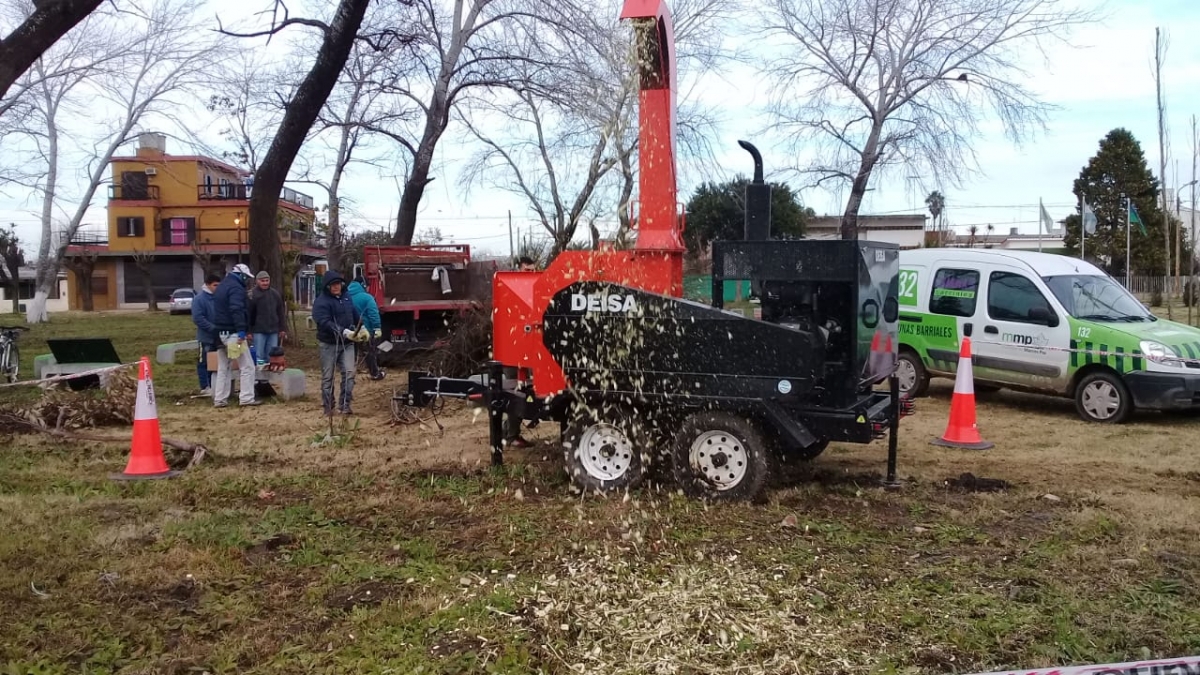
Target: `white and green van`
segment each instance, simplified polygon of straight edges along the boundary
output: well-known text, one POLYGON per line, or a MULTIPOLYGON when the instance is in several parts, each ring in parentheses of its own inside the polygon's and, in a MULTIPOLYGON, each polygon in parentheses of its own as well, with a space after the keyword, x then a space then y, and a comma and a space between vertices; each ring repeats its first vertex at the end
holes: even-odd
POLYGON ((1156 317, 1126 289, 1094 265, 1072 257, 1027 251, 932 248, 901 251, 898 295, 900 308, 898 374, 902 390, 923 396, 931 377, 955 377, 961 335, 971 338, 974 376, 978 391, 1001 388, 1072 397, 1084 421, 1123 423, 1135 409, 1166 410, 1200 409, 1200 330, 1156 317))

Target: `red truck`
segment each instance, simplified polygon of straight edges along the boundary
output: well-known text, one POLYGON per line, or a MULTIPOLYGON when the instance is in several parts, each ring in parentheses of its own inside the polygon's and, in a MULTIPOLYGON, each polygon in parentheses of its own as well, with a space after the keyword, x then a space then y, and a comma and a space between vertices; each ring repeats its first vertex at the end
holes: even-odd
POLYGON ((364 263, 354 271, 366 279, 368 291, 379 305, 383 334, 393 345, 392 353, 398 355, 414 349, 435 348, 444 343, 455 318, 463 312, 491 308, 491 276, 499 268, 495 261, 472 262, 469 245, 449 244, 445 245, 367 246, 364 250, 364 263))

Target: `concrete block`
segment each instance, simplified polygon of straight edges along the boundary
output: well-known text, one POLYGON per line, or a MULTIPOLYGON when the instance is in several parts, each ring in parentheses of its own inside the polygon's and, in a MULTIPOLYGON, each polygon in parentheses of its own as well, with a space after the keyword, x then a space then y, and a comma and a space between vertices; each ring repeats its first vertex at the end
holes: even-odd
POLYGON ((57 363, 53 354, 41 354, 35 356, 33 363, 34 379, 41 379, 47 367, 55 365, 57 363))
POLYGON ((182 351, 199 352, 199 344, 197 340, 191 340, 182 342, 162 344, 157 347, 156 356, 157 363, 164 364, 171 364, 175 363, 176 353, 182 351))
POLYGON ((259 371, 259 379, 265 378, 275 390, 276 394, 284 401, 304 397, 306 387, 306 378, 303 370, 295 368, 289 368, 282 371, 259 371))

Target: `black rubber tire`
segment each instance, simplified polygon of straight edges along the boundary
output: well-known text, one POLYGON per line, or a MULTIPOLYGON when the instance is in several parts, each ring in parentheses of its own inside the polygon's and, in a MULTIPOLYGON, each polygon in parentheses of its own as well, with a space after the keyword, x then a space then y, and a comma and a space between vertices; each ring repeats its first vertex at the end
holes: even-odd
POLYGON ((1134 411, 1132 396, 1124 383, 1116 374, 1105 371, 1096 371, 1086 375, 1077 383, 1073 396, 1077 412, 1083 421, 1105 424, 1121 424, 1127 421, 1134 411), (1095 417, 1088 412, 1085 407, 1085 392, 1090 385, 1100 382, 1106 384, 1113 388, 1119 401, 1114 413, 1106 418, 1095 417))
MULTIPOLYGON (((636 415, 626 407, 612 406, 600 409, 578 406, 572 412, 562 438, 565 470, 575 487, 584 493, 591 492, 603 493, 636 488, 643 484, 649 464, 647 434, 643 431, 636 415), (629 452, 623 453, 621 459, 628 464, 626 469, 619 477, 607 478, 590 473, 581 454, 588 449, 581 446, 589 429, 599 425, 609 425, 626 438, 631 446, 629 452)), ((597 460, 601 460, 602 455, 592 455, 597 460)), ((602 448, 591 448, 599 452, 602 448)))
POLYGON ((757 425, 742 417, 728 413, 706 411, 690 415, 684 420, 673 445, 673 472, 677 483, 684 493, 691 498, 713 501, 751 501, 757 499, 765 487, 774 467, 769 445, 757 425), (722 490, 709 481, 705 474, 693 467, 690 456, 693 443, 703 434, 716 431, 726 433, 733 437, 744 452, 746 466, 743 478, 734 485, 722 490))
POLYGON ((812 445, 797 452, 791 453, 791 456, 802 461, 810 461, 815 459, 823 453, 829 445, 830 441, 827 439, 818 439, 818 441, 812 445))
POLYGON ((19 349, 16 344, 10 344, 10 356, 12 367, 10 371, 6 374, 6 378, 10 384, 15 383, 19 380, 19 368, 20 360, 19 349))
MULTIPOLYGON (((908 392, 902 389, 901 394, 911 398, 916 398, 926 395, 930 382, 930 376, 925 368, 921 359, 917 353, 911 349, 905 348, 900 350, 897 360, 911 364, 915 372, 915 383, 908 392)), ((896 369, 899 370, 899 362, 896 369)))

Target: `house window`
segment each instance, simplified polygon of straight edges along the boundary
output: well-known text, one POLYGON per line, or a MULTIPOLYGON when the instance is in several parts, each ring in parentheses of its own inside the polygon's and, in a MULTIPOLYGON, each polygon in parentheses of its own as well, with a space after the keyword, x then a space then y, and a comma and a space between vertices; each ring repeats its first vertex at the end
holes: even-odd
POLYGON ((144 226, 144 217, 118 217, 116 220, 118 237, 141 237, 145 235, 144 226))
POLYGON ((933 282, 929 306, 931 313, 963 317, 972 317, 976 309, 980 275, 977 270, 949 269, 938 269, 933 282))
POLYGON ((181 246, 191 244, 195 239, 195 218, 170 218, 161 220, 161 235, 159 239, 161 245, 168 246, 181 246))

